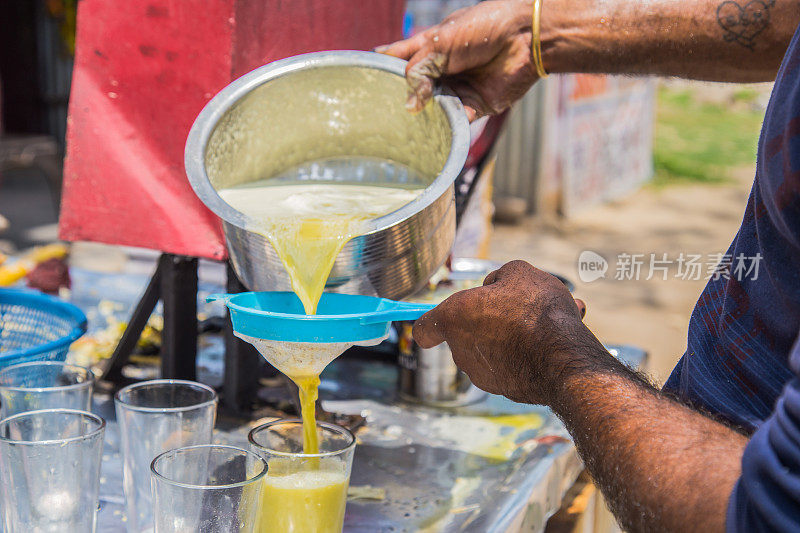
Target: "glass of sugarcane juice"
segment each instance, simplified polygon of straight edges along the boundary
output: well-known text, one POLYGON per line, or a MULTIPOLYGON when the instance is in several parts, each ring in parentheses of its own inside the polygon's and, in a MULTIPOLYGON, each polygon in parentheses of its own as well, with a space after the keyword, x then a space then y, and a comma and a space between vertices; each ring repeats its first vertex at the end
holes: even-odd
POLYGON ((250 432, 248 437, 252 449, 268 462, 268 471, 264 481, 257 531, 261 533, 297 533, 302 532, 341 533, 343 525, 347 491, 355 446, 355 436, 344 427, 317 421, 316 430, 319 453, 303 454, 304 438, 303 425, 301 419, 281 419, 261 425, 250 432))

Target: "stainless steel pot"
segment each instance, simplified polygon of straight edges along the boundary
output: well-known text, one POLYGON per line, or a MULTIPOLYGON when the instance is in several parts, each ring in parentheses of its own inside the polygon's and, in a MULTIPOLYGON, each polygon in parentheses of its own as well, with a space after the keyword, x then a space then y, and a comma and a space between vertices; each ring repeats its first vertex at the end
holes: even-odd
POLYGON ((418 290, 447 257, 455 235, 454 180, 463 167, 469 147, 469 125, 459 99, 442 93, 419 114, 410 114, 404 107, 407 88, 403 77, 406 61, 372 52, 334 51, 302 55, 271 63, 235 80, 210 101, 196 119, 186 142, 185 165, 190 183, 203 203, 222 219, 230 257, 240 279, 250 290, 290 290, 290 282, 274 249, 257 231, 258 223, 221 200, 216 190, 264 179, 337 181, 343 179, 390 185, 417 185, 426 187, 419 197, 400 209, 370 222, 369 232, 348 242, 336 259, 326 290, 400 299, 418 290))

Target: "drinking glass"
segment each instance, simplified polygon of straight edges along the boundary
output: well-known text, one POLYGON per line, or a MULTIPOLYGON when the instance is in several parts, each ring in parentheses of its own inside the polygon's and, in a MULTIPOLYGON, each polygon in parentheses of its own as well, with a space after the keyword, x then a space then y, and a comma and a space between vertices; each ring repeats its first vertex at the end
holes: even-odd
POLYGON ((103 419, 89 412, 64 409, 50 409, 17 414, 0 421, 0 483, 2 487, 2 517, 5 533, 61 533, 66 532, 77 533, 94 532, 98 505, 100 471, 105 425, 103 419))
POLYGON ((264 483, 258 533, 278 532, 283 533, 307 532, 326 533, 340 533, 343 526, 345 507, 355 445, 355 438, 350 431, 337 425, 320 422, 316 424, 319 441, 319 454, 303 454, 303 422, 298 419, 285 419, 266 423, 252 430, 248 437, 252 450, 260 454, 268 463, 268 471, 264 483))
POLYGON ((151 465, 151 474, 155 524, 155 531, 159 533, 249 533, 257 531, 255 528, 262 486, 262 480, 267 471, 267 464, 258 454, 236 447, 221 445, 202 445, 185 447, 165 452, 154 459, 151 465))
POLYGON ((196 382, 177 380, 155 380, 138 383, 121 389, 115 396, 116 415, 120 431, 120 445, 123 457, 123 486, 125 497, 128 532, 153 531, 153 522, 150 471, 150 464, 156 456, 168 450, 181 447, 211 443, 217 403, 216 393, 208 386, 196 382))
POLYGON ((0 371, 0 415, 4 418, 23 412, 47 409, 68 409, 89 411, 91 407, 91 399, 95 378, 91 370, 80 366, 57 362, 31 362, 9 366, 0 371))

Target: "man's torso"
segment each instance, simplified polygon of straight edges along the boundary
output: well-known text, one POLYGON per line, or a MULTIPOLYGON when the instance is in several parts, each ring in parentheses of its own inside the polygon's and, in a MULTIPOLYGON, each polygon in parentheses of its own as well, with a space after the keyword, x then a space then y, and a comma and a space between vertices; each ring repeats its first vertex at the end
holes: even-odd
POLYGON ((769 415, 784 385, 793 375, 788 366, 788 356, 800 329, 800 46, 796 32, 781 66, 768 107, 759 143, 756 176, 741 227, 726 254, 729 265, 721 267, 723 275, 709 281, 692 314, 689 328, 687 350, 664 387, 697 406, 719 415, 736 424, 752 430, 769 415))

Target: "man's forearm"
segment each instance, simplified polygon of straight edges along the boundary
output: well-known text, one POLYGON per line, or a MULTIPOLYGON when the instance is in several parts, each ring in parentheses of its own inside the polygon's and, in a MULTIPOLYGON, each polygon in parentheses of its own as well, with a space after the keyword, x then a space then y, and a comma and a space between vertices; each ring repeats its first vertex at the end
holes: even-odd
POLYGON ((732 429, 674 401, 613 359, 586 329, 588 335, 580 354, 571 354, 566 358, 569 362, 555 379, 557 388, 549 403, 566 425, 589 471, 602 490, 611 508, 624 528, 631 531, 719 531, 724 527, 726 506, 733 487, 740 474, 740 461, 747 438, 732 429))
POLYGON ((580 72, 663 75, 705 80, 749 82, 773 80, 781 60, 800 20, 798 0, 657 0, 645 2, 636 0, 542 0, 541 33, 544 66, 549 73, 580 72))

